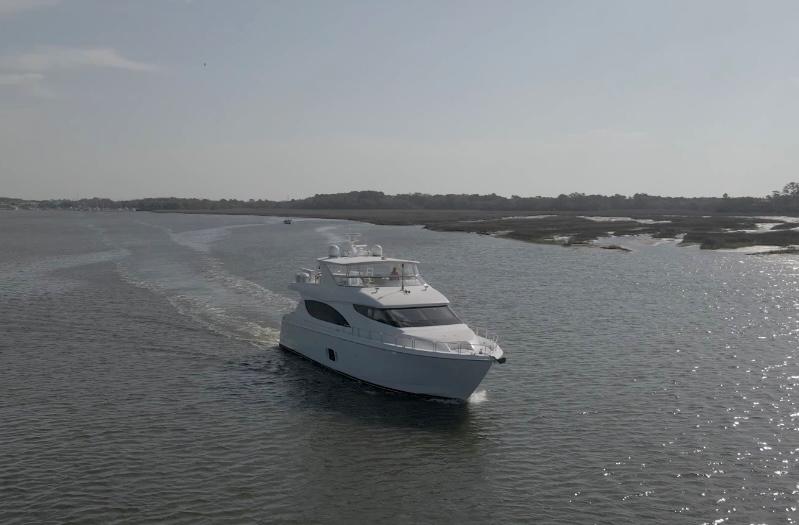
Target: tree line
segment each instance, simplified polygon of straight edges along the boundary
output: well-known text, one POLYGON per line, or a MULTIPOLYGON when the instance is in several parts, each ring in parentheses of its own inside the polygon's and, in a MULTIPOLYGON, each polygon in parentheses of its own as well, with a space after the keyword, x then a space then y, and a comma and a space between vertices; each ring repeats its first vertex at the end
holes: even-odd
MULTIPOLYGON (((764 197, 729 197, 726 193, 721 197, 668 197, 637 193, 631 196, 572 193, 549 197, 540 196, 530 197, 470 194, 432 194, 415 193, 390 195, 380 191, 353 191, 344 193, 318 194, 308 198, 279 201, 264 199, 254 200, 222 199, 218 200, 169 197, 149 198, 117 201, 105 198, 67 199, 39 201, 37 207, 65 209, 111 209, 126 208, 147 211, 279 209, 431 209, 519 211, 584 211, 639 210, 735 213, 799 213, 799 183, 792 182, 764 197)), ((0 202, 12 202, 16 199, 0 198, 0 202)))

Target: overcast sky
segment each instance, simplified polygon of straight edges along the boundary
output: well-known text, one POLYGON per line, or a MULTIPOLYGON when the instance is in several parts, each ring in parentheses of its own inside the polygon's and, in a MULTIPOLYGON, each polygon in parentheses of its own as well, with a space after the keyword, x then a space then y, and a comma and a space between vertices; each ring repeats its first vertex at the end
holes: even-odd
POLYGON ((682 195, 763 195, 799 177, 799 2, 791 1, 464 1, 242 1, 164 0, 160 1, 0 0, 0 195, 37 198, 181 196, 278 199, 360 189, 405 192, 551 195, 569 192, 682 195))

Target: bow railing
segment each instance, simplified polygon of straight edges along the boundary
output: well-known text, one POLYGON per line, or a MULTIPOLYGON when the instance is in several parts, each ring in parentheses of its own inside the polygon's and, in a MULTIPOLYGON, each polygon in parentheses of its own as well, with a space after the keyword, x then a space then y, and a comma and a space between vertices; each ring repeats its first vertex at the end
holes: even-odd
POLYGON ((478 342, 460 341, 437 341, 404 334, 392 334, 355 327, 341 327, 339 331, 348 333, 355 337, 407 349, 429 351, 445 353, 455 353, 465 355, 492 355, 498 347, 498 336, 492 334, 486 329, 473 329, 478 338, 478 342))

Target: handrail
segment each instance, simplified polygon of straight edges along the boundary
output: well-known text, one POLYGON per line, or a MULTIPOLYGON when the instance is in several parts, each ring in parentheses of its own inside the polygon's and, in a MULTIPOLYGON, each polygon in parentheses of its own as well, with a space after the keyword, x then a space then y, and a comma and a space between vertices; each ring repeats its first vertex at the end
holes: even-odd
MULTIPOLYGON (((442 353, 456 353, 460 355, 491 355, 498 347, 498 336, 494 335, 489 338, 479 335, 480 328, 473 330, 480 341, 479 343, 471 343, 467 341, 456 341, 452 342, 442 341, 436 341, 420 338, 406 334, 390 335, 383 332, 374 332, 368 329, 362 329, 358 327, 341 327, 336 329, 341 332, 348 333, 352 336, 406 349, 432 351, 442 353)), ((489 334, 488 329, 482 329, 485 335, 489 334)))
MULTIPOLYGON (((363 288, 380 287, 390 288, 397 287, 401 287, 403 278, 405 280, 405 284, 411 286, 423 286, 427 284, 421 273, 401 276, 381 275, 347 274, 335 273, 327 269, 328 274, 336 285, 343 287, 363 288), (350 284, 350 282, 358 282, 355 280, 360 280, 361 284, 350 284)), ((299 269, 309 274, 311 283, 321 283, 323 273, 322 269, 312 270, 304 268, 299 269)))
MULTIPOLYGON (((399 276, 395 277, 387 276, 344 275, 338 274, 331 274, 335 282, 338 286, 360 288, 383 287, 390 288, 402 286, 402 280, 399 276), (361 280, 362 284, 349 284, 350 280, 357 280, 361 280)), ((413 276, 404 276, 406 286, 424 286, 426 282, 420 273, 413 276)))
POLYGON ((413 350, 431 351, 441 353, 456 353, 460 355, 480 355, 491 356, 498 347, 499 337, 489 333, 487 329, 473 329, 481 343, 470 343, 466 341, 460 341, 450 342, 429 340, 405 334, 391 335, 384 332, 374 332, 368 329, 362 329, 357 327, 330 325, 328 329, 355 337, 386 345, 413 350), (491 337, 484 337, 478 334, 481 332, 491 337))

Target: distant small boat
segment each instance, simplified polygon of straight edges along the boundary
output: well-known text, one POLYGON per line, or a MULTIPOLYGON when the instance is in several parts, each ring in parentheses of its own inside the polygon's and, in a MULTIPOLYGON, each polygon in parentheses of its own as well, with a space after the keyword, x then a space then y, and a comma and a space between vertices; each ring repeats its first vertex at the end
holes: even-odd
POLYGON ((288 218, 286 219, 284 219, 283 223, 286 224, 292 224, 292 219, 288 218))

